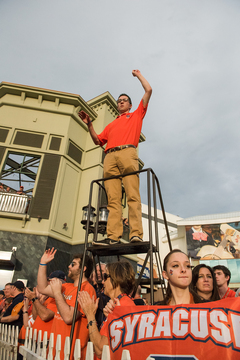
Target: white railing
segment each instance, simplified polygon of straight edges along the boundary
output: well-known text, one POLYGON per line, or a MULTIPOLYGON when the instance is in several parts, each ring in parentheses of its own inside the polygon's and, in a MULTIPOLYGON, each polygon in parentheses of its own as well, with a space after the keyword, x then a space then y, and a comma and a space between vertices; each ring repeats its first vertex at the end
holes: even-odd
POLYGON ((3 360, 16 360, 17 358, 18 338, 19 332, 18 327, 10 326, 5 325, 7 324, 0 324, 0 359, 3 360))
POLYGON ((7 193, 0 192, 0 211, 7 212, 23 214, 27 211, 26 210, 27 206, 29 197, 25 195, 23 195, 7 193))
MULTIPOLYGON (((23 355, 23 360, 60 360, 61 346, 61 335, 57 335, 56 348, 55 346, 56 353, 53 359, 54 341, 54 333, 49 334, 51 335, 48 343, 47 332, 44 332, 43 341, 42 338, 42 332, 40 329, 37 335, 37 329, 34 330, 27 327, 25 341, 24 345, 19 347, 19 353, 23 355)), ((18 327, 3 325, 5 324, 0 324, 0 360, 17 360, 18 336, 18 327)), ((75 360, 81 360, 81 348, 80 341, 78 338, 75 343, 73 358, 75 360)), ((94 360, 94 351, 92 342, 88 342, 85 360, 94 360)), ((66 336, 64 348, 64 360, 69 360, 70 352, 70 338, 66 336)), ((109 346, 103 346, 102 359, 107 360, 111 360, 109 346)), ((129 350, 124 349, 122 353, 121 360, 131 360, 131 356, 129 350)), ((155 360, 149 357, 145 360, 155 360)))

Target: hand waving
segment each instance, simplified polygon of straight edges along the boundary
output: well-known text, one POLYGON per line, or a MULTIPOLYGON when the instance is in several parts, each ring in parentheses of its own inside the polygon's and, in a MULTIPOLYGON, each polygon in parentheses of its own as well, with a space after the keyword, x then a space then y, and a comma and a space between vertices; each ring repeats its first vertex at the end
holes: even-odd
POLYGON ((82 119, 85 124, 91 123, 89 122, 91 121, 89 116, 86 112, 82 111, 81 110, 78 114, 81 119, 82 119))
POLYGON ((56 252, 57 250, 56 248, 55 251, 53 247, 52 249, 47 249, 44 253, 41 259, 40 263, 43 264, 47 264, 53 260, 56 252))

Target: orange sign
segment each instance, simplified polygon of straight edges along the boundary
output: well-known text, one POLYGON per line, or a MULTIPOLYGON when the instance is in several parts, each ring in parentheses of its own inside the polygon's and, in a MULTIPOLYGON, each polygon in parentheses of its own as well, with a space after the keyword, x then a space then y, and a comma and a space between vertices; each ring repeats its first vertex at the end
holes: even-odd
POLYGON ((156 306, 116 307, 113 313, 109 315, 108 322, 109 341, 111 354, 111 360, 120 360, 124 349, 130 350, 131 360, 143 360, 150 356, 154 359, 159 360, 189 360, 193 359, 198 360, 216 359, 220 358, 227 360, 240 358, 240 298, 231 298, 209 303, 179 306, 156 306))

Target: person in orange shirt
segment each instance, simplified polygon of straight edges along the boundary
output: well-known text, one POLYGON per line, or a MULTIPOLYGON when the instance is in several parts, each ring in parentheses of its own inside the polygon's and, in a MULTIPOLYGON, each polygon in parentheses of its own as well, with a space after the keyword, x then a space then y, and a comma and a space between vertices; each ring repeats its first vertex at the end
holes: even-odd
MULTIPOLYGON (((133 70, 132 75, 138 78, 145 92, 141 101, 138 107, 134 112, 130 113, 132 106, 131 98, 127 94, 122 94, 118 97, 117 104, 119 115, 116 119, 105 127, 101 134, 97 135, 93 127, 93 125, 88 114, 81 110, 78 115, 88 127, 91 136, 93 141, 96 145, 104 146, 106 143, 104 165, 104 178, 121 175, 137 171, 139 170, 138 156, 136 149, 138 145, 144 116, 145 116, 152 91, 151 87, 139 70, 133 70)), ((129 213, 130 237, 130 242, 141 242, 143 236, 141 206, 141 202, 139 190, 139 176, 136 174, 129 176, 105 181, 105 187, 108 198, 108 207, 109 213, 107 225, 107 238, 100 241, 93 242, 94 245, 109 245, 118 244, 123 233, 122 212, 122 182, 126 191, 129 213)))
MULTIPOLYGON (((55 346, 58 333, 61 335, 61 351, 60 356, 62 360, 64 359, 64 350, 65 338, 70 335, 74 311, 74 307, 76 302, 78 285, 82 265, 83 254, 75 254, 73 260, 67 269, 69 269, 68 276, 74 283, 67 283, 63 284, 59 279, 55 278, 51 279, 49 286, 47 282, 47 265, 54 257, 56 252, 53 248, 45 251, 40 261, 38 275, 38 291, 55 299, 56 304, 51 332, 54 333, 55 346)), ((87 320, 82 311, 80 306, 78 306, 77 314, 72 343, 72 350, 70 355, 70 359, 73 359, 73 352, 76 339, 79 338, 81 342, 81 359, 85 359, 86 348, 89 337, 89 332, 87 328, 87 320)), ((81 290, 88 292, 92 299, 96 299, 96 293, 94 289, 87 279, 90 277, 93 267, 92 259, 86 255, 85 260, 81 290)))
POLYGON ((231 273, 229 269, 223 265, 217 265, 213 267, 213 269, 215 276, 218 288, 220 299, 224 299, 228 297, 235 297, 235 293, 236 294, 233 290, 228 287, 231 277, 231 273))
MULTIPOLYGON (((104 314, 107 316, 113 310, 115 306, 136 306, 130 294, 132 293, 135 288, 135 273, 131 264, 127 261, 118 261, 118 262, 107 264, 106 271, 103 275, 104 294, 110 297, 110 300, 104 308, 104 314)), ((108 338, 107 334, 109 325, 108 320, 105 321, 100 331, 98 330, 97 323, 95 316, 98 306, 98 302, 91 298, 87 292, 81 291, 78 295, 78 301, 87 318, 87 326, 90 330, 90 341, 93 343, 95 352, 97 358, 101 358, 104 345, 108 345, 108 338)))
POLYGON ((17 327, 21 328, 23 324, 23 314, 22 310, 23 306, 23 302, 25 286, 23 282, 18 280, 13 283, 10 284, 10 293, 13 298, 13 300, 11 304, 3 314, 3 315, 0 320, 0 322, 9 324, 10 325, 19 326, 17 327))

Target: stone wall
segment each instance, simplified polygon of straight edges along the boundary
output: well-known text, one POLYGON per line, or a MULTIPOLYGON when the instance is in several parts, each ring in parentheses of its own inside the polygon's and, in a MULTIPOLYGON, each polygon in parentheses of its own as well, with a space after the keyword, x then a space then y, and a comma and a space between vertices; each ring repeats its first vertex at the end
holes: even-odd
MULTIPOLYGON (((17 247, 16 256, 16 263, 14 275, 12 281, 16 281, 18 279, 28 279, 28 283, 27 286, 31 288, 36 286, 38 268, 41 257, 44 251, 48 248, 54 247, 57 251, 54 260, 48 264, 47 269, 48 276, 53 270, 63 270, 67 276, 68 271, 68 267, 73 258, 73 254, 84 252, 84 244, 76 245, 70 245, 50 237, 30 234, 26 234, 0 231, 0 251, 12 251, 12 247, 17 247)), ((117 261, 117 256, 110 256, 108 257, 101 257, 99 261, 108 263, 109 262, 117 261)), ((129 260, 133 266, 135 271, 137 270, 136 262, 129 260)), ((67 278, 68 283, 72 281, 67 278)))

